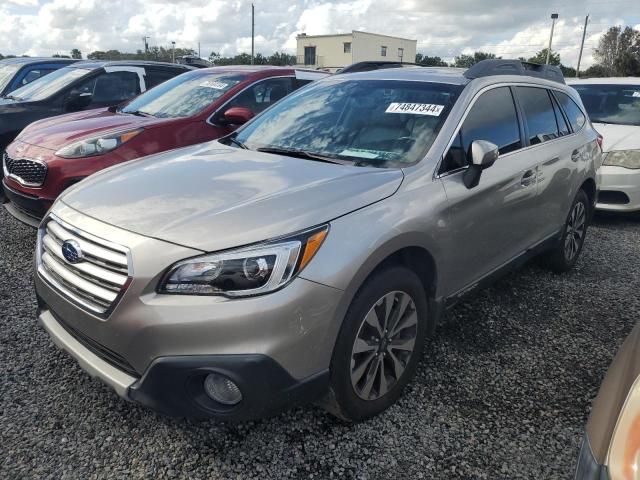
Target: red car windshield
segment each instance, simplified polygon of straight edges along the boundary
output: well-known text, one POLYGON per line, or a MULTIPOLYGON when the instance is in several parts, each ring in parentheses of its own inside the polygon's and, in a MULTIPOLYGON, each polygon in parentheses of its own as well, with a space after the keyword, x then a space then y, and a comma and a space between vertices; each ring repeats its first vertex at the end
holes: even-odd
POLYGON ((198 114, 231 89, 246 79, 248 75, 230 72, 222 73, 210 73, 199 71, 185 73, 167 81, 137 97, 119 111, 126 113, 133 113, 162 118, 170 118, 187 117, 198 114))

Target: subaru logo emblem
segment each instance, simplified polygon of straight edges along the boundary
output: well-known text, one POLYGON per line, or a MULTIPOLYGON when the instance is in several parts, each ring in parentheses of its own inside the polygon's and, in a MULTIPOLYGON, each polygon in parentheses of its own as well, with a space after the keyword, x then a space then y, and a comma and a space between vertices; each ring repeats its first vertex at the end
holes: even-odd
POLYGON ((78 242, 74 240, 66 240, 62 245, 62 254, 67 261, 72 264, 78 263, 84 259, 84 255, 78 242))

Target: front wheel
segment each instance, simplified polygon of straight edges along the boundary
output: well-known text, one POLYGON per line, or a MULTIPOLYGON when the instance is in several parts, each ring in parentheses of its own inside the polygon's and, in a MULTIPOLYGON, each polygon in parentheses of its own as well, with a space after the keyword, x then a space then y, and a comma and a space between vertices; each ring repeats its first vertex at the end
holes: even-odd
POLYGON ((330 373, 330 392, 323 406, 333 414, 347 421, 360 421, 380 413, 394 403, 400 396, 404 387, 413 377, 423 348, 428 319, 428 303, 423 284, 414 272, 404 267, 396 266, 380 271, 369 278, 356 295, 346 315, 332 358, 330 373))
POLYGON ((556 246, 545 255, 544 259, 546 264, 551 270, 559 273, 566 272, 573 268, 579 257, 583 247, 589 222, 590 214, 589 209, 591 208, 588 197, 584 191, 580 189, 575 199, 565 223, 561 240, 556 246))

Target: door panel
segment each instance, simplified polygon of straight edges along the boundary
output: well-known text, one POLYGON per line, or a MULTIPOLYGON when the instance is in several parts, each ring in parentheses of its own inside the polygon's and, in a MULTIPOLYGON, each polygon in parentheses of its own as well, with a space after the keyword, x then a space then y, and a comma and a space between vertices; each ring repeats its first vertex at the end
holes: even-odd
POLYGON ((536 203, 537 191, 537 158, 523 147, 521 128, 510 87, 497 87, 482 93, 472 106, 444 159, 440 178, 448 198, 448 217, 451 235, 447 250, 446 274, 451 275, 447 282, 450 294, 472 284, 488 273, 504 264, 531 246, 535 230, 534 219, 538 211, 536 203), (467 190, 463 182, 464 170, 470 161, 470 146, 474 140, 487 140, 499 146, 500 156, 493 166, 483 171, 478 186, 467 190))

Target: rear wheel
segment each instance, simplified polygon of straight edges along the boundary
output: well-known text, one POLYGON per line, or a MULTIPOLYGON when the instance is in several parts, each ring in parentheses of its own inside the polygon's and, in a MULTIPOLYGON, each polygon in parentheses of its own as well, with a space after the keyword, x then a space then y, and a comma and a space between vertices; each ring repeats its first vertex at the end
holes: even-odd
POLYGON ((381 271, 373 275, 360 289, 349 308, 336 344, 331 364, 330 381, 330 393, 323 406, 336 416, 348 421, 361 421, 385 410, 399 398, 404 387, 413 377, 424 344, 428 318, 428 304, 423 284, 415 273, 404 267, 396 266, 381 271))
POLYGON ((577 194, 568 216, 566 220, 561 240, 556 247, 547 253, 544 258, 546 265, 552 270, 559 273, 569 271, 577 262, 583 247, 589 222, 590 214, 589 210, 590 206, 589 199, 584 191, 580 190, 577 194))

